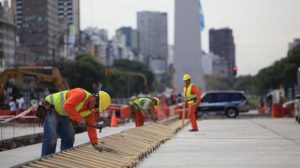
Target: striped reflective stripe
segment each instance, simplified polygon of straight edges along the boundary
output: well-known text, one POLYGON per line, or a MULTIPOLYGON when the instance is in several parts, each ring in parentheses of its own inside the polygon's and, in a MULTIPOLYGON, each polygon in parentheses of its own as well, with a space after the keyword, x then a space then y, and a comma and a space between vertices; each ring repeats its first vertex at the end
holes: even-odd
POLYGON ((185 98, 186 100, 187 98, 188 104, 194 103, 194 100, 192 99, 196 98, 192 95, 191 96, 191 92, 193 84, 191 82, 188 87, 184 87, 184 92, 183 94, 185 98))
POLYGON ((54 102, 54 98, 53 94, 51 95, 50 96, 50 102, 48 103, 53 104, 54 102))
POLYGON ((64 92, 60 92, 60 102, 62 113, 66 116, 68 116, 68 113, 65 112, 63 107, 65 100, 64 96, 64 92))

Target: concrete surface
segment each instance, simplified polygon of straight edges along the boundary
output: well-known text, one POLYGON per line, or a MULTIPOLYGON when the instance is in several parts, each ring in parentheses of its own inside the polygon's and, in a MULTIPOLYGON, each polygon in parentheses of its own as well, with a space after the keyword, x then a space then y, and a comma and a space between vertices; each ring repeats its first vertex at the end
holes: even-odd
POLYGON ((297 124, 294 119, 290 118, 275 119, 267 118, 253 118, 245 119, 211 119, 198 121, 200 132, 189 132, 190 125, 181 130, 175 137, 163 144, 160 148, 138 164, 137 168, 202 168, 278 168, 300 168, 300 124, 297 124))
MULTIPOLYGON (((1 152, 0 153, 0 168, 4 168, 11 167, 15 165, 39 158, 41 153, 41 143, 38 144, 32 145, 31 145, 14 149, 1 152)), ((130 128, 135 128, 134 123, 129 123, 125 124, 120 125, 122 126, 116 127, 107 127, 103 128, 102 133, 98 133, 98 137, 103 137, 118 133, 124 130, 126 130, 130 128)), ((75 146, 88 142, 89 140, 87 133, 88 132, 82 132, 84 133, 76 134, 75 137, 75 141, 74 146, 75 146)), ((60 148, 60 139, 58 139, 58 141, 56 151, 58 152, 60 148)), ((29 128, 29 133, 31 130, 31 128, 29 128)))
MULTIPOLYGON (((297 124, 294 119, 290 118, 275 119, 267 118, 255 118, 251 117, 247 118, 241 117, 237 119, 217 118, 206 119, 198 121, 200 132, 188 132, 190 125, 181 130, 176 136, 159 147, 160 148, 138 164, 138 168, 151 168, 155 167, 170 168, 202 168, 228 168, 255 168, 296 168, 300 167, 300 124, 297 124)), ((32 145, 6 151, 0 152, 0 168, 4 168, 9 167, 29 161, 40 157, 41 143, 40 144, 32 145)), ((99 137, 102 137, 117 133, 130 128, 134 128, 134 123, 130 123, 114 128, 105 127, 99 137)), ((88 134, 85 132, 80 134, 76 134, 75 146, 88 142, 88 134)), ((58 140, 57 151, 59 151, 60 144, 58 140)))

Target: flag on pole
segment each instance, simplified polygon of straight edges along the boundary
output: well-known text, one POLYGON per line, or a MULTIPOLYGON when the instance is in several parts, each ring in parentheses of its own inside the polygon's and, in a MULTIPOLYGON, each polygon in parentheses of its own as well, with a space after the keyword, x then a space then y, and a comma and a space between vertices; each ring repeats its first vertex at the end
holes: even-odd
POLYGON ((200 29, 202 32, 205 26, 204 17, 201 3, 201 0, 199 0, 199 15, 200 19, 199 17, 200 25, 200 29))

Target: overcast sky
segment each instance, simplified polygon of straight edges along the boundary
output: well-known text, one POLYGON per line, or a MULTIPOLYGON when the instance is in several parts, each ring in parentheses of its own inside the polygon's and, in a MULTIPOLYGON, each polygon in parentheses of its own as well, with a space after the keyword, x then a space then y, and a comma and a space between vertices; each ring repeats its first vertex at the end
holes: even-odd
MULTIPOLYGON (((208 30, 211 28, 219 28, 228 27, 232 29, 234 35, 236 47, 236 61, 240 75, 251 74, 256 74, 262 68, 271 64, 282 57, 286 56, 288 48, 288 43, 293 41, 294 38, 300 38, 300 0, 201 0, 205 21, 205 28, 202 32, 202 48, 208 52, 208 30)), ((110 37, 118 27, 129 26, 136 28, 136 12, 144 10, 159 11, 168 13, 169 41, 170 45, 174 43, 174 0, 81 0, 81 29, 91 26, 108 29, 110 37)))

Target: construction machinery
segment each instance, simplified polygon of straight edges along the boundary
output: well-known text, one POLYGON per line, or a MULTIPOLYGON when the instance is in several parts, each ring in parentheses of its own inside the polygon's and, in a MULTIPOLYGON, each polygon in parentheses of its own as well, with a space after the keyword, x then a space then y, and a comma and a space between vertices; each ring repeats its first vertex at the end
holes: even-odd
POLYGON ((38 99, 50 93, 64 90, 69 89, 69 86, 56 67, 48 66, 19 66, 21 67, 12 68, 4 70, 0 75, 0 99, 1 103, 7 103, 10 96, 16 96, 22 93, 26 99, 31 99, 33 98, 38 99))

